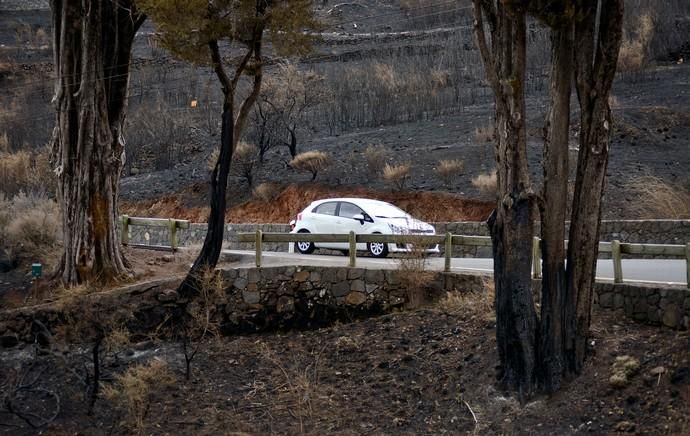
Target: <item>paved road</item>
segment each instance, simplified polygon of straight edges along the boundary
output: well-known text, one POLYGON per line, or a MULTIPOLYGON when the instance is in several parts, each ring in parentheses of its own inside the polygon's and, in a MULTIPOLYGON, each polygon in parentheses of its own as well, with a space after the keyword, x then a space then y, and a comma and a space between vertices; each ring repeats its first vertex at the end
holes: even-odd
MULTIPOLYGON (((677 284, 686 284, 686 260, 664 259, 624 259, 622 262, 624 281, 643 283, 647 282, 677 284)), ((262 264, 266 266, 299 265, 310 266, 348 266, 349 258, 345 256, 331 255, 313 255, 291 254, 283 252, 263 252, 262 264)), ((455 272, 476 272, 489 274, 493 272, 493 259, 477 258, 453 258, 451 264, 451 270, 455 272)), ((357 267, 369 268, 392 269, 398 268, 398 259, 379 259, 364 257, 357 257, 357 267)), ((613 281, 613 266, 611 260, 600 259, 597 266, 597 281, 613 281)), ((250 266, 254 264, 254 251, 228 250, 223 253, 240 256, 242 265, 250 266)), ((442 270, 444 265, 444 259, 440 257, 428 258, 428 268, 434 270, 442 270)))

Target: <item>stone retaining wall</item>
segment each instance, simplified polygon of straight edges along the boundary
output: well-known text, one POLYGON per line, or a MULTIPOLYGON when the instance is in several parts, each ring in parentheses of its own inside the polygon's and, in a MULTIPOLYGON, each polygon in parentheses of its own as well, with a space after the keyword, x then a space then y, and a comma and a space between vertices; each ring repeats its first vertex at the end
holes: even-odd
MULTIPOLYGON (((226 285, 222 294, 215 302, 215 315, 225 334, 292 328, 311 328, 329 324, 337 320, 346 321, 407 308, 428 301, 436 300, 449 291, 468 292, 485 292, 492 279, 486 275, 427 272, 420 286, 409 287, 404 279, 411 277, 410 272, 395 270, 380 270, 340 267, 283 267, 229 269, 221 271, 226 285)), ((690 291, 677 287, 660 287, 605 283, 596 283, 594 305, 607 310, 615 310, 636 321, 679 329, 690 329, 690 291)), ((131 331, 143 333, 155 330, 177 306, 180 301, 175 289, 182 277, 133 285, 99 294, 87 295, 87 307, 110 314, 114 312, 129 313, 127 324, 131 331)), ((38 306, 0 311, 0 342, 6 346, 18 341, 33 342, 37 332, 33 321, 38 320, 53 331, 65 320, 65 304, 49 303, 38 306)), ((534 281, 534 288, 538 292, 540 282, 534 281)))
POLYGON ((656 325, 660 324, 675 329, 690 329, 690 292, 687 288, 648 286, 627 284, 597 283, 595 288, 594 301, 600 308, 619 311, 627 317, 637 321, 656 325))
MULTIPOLYGON (((637 243, 681 244, 690 243, 690 220, 627 220, 625 221, 603 221, 600 230, 600 241, 609 241, 617 239, 622 242, 637 243)), ((289 232, 289 226, 285 224, 226 224, 226 229, 224 233, 225 247, 229 249, 250 250, 254 248, 254 243, 239 243, 237 233, 252 233, 256 231, 285 233, 289 232)), ((151 245, 169 245, 169 235, 167 229, 158 227, 150 227, 132 226, 130 230, 130 242, 135 243, 147 243, 151 245)), ((434 223, 437 234, 449 233, 467 235, 489 236, 488 226, 483 222, 455 222, 451 223, 434 223)), ((193 245, 202 243, 206 233, 206 224, 191 224, 190 229, 178 230, 178 236, 179 244, 183 246, 193 245)), ((491 247, 454 246, 453 257, 491 257, 491 247)), ((264 243, 264 251, 288 251, 288 243, 264 243)), ((535 235, 539 235, 539 227, 537 223, 535 235)), ((599 257, 605 258, 607 254, 603 254, 599 257)))

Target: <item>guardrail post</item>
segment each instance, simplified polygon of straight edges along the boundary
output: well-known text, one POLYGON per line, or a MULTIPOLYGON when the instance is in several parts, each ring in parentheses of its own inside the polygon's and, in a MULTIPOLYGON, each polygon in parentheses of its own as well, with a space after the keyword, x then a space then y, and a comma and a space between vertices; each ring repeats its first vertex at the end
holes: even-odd
POLYGON ((619 240, 613 240, 611 243, 611 252, 613 264, 614 276, 614 283, 622 283, 623 281, 622 261, 621 254, 621 244, 619 240))
POLYGON ((129 216, 124 214, 121 218, 121 243, 124 245, 128 245, 129 237, 128 231, 129 223, 129 216))
POLYGON ((177 248, 177 222, 173 219, 169 219, 170 242, 172 252, 175 252, 177 248))
POLYGON ((356 236, 354 231, 350 231, 348 239, 349 243, 349 267, 355 268, 356 264, 356 236))
POLYGON ((445 259, 444 272, 450 272, 451 267, 452 247, 453 247, 452 242, 453 235, 449 232, 446 233, 445 246, 444 253, 445 259))
POLYGON ((541 270, 541 258, 540 237, 533 237, 532 252, 532 275, 534 279, 539 279, 542 277, 541 270))
POLYGON ((686 255, 686 276, 687 286, 689 290, 690 288, 690 243, 686 243, 685 249, 686 255))
POLYGON ((261 267, 262 257, 262 249, 263 235, 261 230, 257 230, 255 236, 255 241, 256 259, 255 261, 257 269, 261 267))

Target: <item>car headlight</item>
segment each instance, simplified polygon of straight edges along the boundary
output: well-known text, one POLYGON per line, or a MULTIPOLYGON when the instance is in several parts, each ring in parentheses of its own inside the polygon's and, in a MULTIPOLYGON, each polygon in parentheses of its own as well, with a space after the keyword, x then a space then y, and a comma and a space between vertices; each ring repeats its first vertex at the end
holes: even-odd
POLYGON ((392 224, 388 224, 393 234, 402 234, 406 233, 406 229, 403 227, 392 224))

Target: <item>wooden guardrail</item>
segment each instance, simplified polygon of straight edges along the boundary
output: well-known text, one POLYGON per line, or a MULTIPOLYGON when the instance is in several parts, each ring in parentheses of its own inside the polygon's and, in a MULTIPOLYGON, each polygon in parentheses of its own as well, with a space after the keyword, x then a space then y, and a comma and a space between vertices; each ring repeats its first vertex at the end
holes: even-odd
POLYGON ((130 217, 126 215, 122 215, 119 219, 121 227, 121 244, 144 248, 176 251, 178 248, 177 229, 186 229, 190 227, 190 222, 187 220, 152 218, 130 217), (129 244, 129 227, 131 226, 165 227, 169 229, 170 246, 163 246, 140 244, 129 244))
MULTIPOLYGON (((452 252, 452 247, 458 245, 492 247, 491 237, 445 234, 447 235, 403 235, 357 234, 351 232, 347 234, 282 233, 265 233, 258 229, 255 233, 239 233, 239 242, 250 243, 255 243, 256 251, 256 266, 261 267, 263 242, 284 242, 288 243, 305 242, 324 242, 349 243, 349 267, 356 267, 356 244, 370 242, 401 243, 425 246, 433 244, 443 244, 445 261, 444 266, 444 271, 450 271, 452 252)), ((688 287, 690 289, 690 243, 683 245, 655 244, 621 243, 618 239, 610 242, 599 242, 599 253, 611 253, 614 270, 614 283, 623 283, 622 254, 641 256, 648 255, 675 258, 685 258, 688 287)), ((532 250, 533 278, 541 278, 541 239, 534 236, 532 250)))

